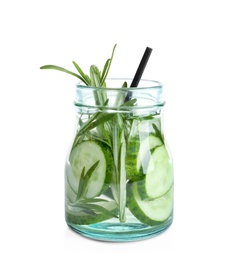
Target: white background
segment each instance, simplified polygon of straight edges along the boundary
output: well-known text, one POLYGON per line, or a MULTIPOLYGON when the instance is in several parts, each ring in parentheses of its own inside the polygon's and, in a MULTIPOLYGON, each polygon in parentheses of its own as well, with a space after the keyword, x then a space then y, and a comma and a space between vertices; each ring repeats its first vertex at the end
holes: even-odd
POLYGON ((35 0, 8 0, 0 3, 0 170, 0 259, 63 259, 93 257, 100 259, 112 259, 117 257, 145 259, 151 256, 157 259, 238 259, 239 255, 239 137, 238 115, 239 109, 238 93, 239 85, 238 69, 239 63, 239 12, 238 1, 228 0, 180 0, 155 1, 71 0, 35 0), (110 57, 111 51, 116 42, 117 48, 109 77, 133 77, 146 46, 154 48, 143 77, 160 81, 164 84, 167 105, 165 111, 165 130, 174 160, 175 170, 175 218, 172 226, 164 233, 154 238, 138 242, 122 243, 107 243, 87 239, 71 231, 66 225, 64 219, 64 164, 66 153, 72 137, 74 125, 74 85, 78 80, 66 74, 54 71, 41 71, 39 67, 46 64, 54 64, 74 70, 71 62, 75 59, 85 71, 92 63, 102 67, 105 60, 110 57))

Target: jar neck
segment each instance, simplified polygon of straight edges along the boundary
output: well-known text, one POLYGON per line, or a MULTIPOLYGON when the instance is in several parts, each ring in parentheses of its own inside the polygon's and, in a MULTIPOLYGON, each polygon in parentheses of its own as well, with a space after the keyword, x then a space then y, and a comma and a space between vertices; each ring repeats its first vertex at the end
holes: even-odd
POLYGON ((76 91, 75 106, 77 107, 77 111, 84 113, 102 112, 115 113, 140 113, 143 111, 148 111, 148 113, 153 113, 156 111, 160 111, 164 105, 164 101, 162 93, 162 86, 159 82, 142 80, 140 83, 138 88, 123 88, 117 87, 130 79, 111 79, 107 81, 107 87, 101 87, 85 86, 79 83, 76 87, 76 91))

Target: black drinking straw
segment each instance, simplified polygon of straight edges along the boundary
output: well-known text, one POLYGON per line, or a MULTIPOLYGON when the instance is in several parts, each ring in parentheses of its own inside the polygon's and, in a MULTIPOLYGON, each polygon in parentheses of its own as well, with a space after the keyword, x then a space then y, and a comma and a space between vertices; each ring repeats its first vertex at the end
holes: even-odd
MULTIPOLYGON (((137 70, 130 86, 130 88, 134 88, 138 86, 139 83, 143 73, 148 61, 151 54, 152 50, 151 48, 147 47, 142 58, 137 70)), ((132 93, 130 92, 129 91, 125 99, 125 102, 130 100, 132 93)))

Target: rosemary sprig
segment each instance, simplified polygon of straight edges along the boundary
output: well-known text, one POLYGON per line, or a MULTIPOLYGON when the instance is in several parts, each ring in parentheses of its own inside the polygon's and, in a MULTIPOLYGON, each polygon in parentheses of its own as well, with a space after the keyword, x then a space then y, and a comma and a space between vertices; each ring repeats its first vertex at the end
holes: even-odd
POLYGON ((100 87, 105 86, 105 81, 108 75, 114 55, 115 49, 117 45, 115 44, 112 51, 111 58, 107 59, 107 60, 104 66, 102 74, 100 72, 98 68, 94 65, 93 64, 90 68, 90 77, 86 74, 83 71, 78 64, 74 61, 72 62, 76 69, 79 74, 76 73, 59 66, 53 65, 45 65, 40 67, 40 69, 48 69, 57 70, 63 72, 64 72, 78 78, 87 85, 90 86, 100 87))
MULTIPOLYGON (((130 109, 136 104, 136 99, 125 100, 126 96, 126 93, 119 93, 117 97, 113 108, 115 112, 107 113, 107 109, 104 113, 104 107, 107 107, 109 101, 105 91, 94 91, 95 105, 102 107, 101 111, 89 116, 88 120, 84 122, 81 117, 79 120, 79 129, 76 135, 73 143, 72 150, 79 143, 86 139, 92 138, 96 140, 101 140, 109 146, 113 155, 114 165, 114 171, 112 175, 112 180, 110 186, 113 196, 115 202, 118 206, 119 218, 122 223, 126 221, 125 211, 126 203, 126 174, 125 165, 126 147, 129 129, 126 130, 125 119, 123 115, 118 111, 130 109)), ((103 206, 107 201, 97 198, 88 199, 84 197, 87 193, 89 181, 100 161, 97 161, 86 171, 85 167, 83 167, 79 180, 78 188, 75 202, 70 204, 88 214, 103 214, 110 217, 118 217, 117 215, 103 206)), ((106 80, 113 60, 116 44, 115 44, 112 51, 111 56, 105 63, 102 72, 99 69, 96 65, 90 66, 89 75, 87 75, 75 61, 72 62, 77 72, 76 73, 58 66, 52 65, 46 65, 41 67, 40 69, 51 69, 60 71, 71 75, 78 78, 86 85, 90 87, 105 88, 106 86, 106 80)), ((122 88, 127 88, 127 83, 122 84, 122 88)))

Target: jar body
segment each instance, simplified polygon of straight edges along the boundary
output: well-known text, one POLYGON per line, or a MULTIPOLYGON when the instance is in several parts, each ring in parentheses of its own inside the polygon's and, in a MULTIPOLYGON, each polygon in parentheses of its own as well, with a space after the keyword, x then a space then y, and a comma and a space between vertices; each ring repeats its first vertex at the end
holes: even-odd
MULTIPOLYGON (((85 236, 95 239, 109 241, 125 241, 145 239, 159 234, 171 225, 173 218, 173 165, 171 156, 165 141, 165 136, 162 125, 162 110, 164 103, 162 99, 162 86, 157 84, 152 88, 140 88, 135 91, 130 92, 124 89, 117 88, 113 89, 104 89, 85 87, 78 85, 76 102, 77 114, 75 135, 66 160, 65 173, 65 216, 67 224, 73 229, 85 236)), ((115 84, 114 80, 107 84, 115 84)))

